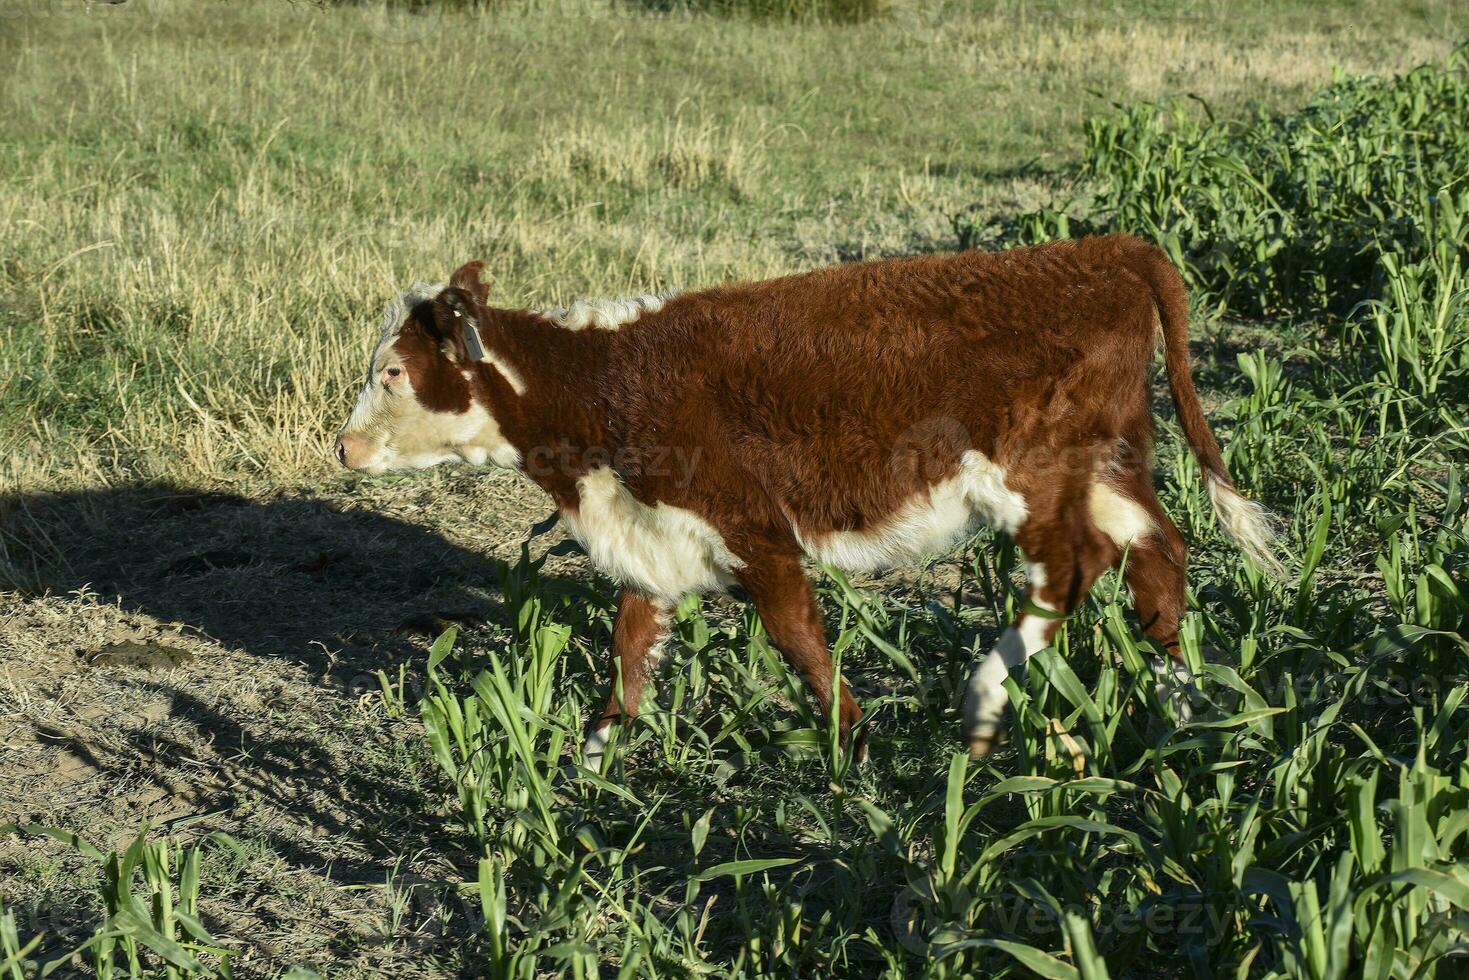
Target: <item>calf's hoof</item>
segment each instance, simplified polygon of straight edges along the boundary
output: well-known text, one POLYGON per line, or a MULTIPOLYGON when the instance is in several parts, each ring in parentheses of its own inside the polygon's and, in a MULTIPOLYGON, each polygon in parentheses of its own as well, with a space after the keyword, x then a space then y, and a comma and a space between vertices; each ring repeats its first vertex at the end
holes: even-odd
POLYGON ((612 729, 612 724, 608 723, 592 731, 588 736, 582 748, 583 762, 585 767, 600 774, 602 770, 604 760, 612 729))
POLYGON ((856 734, 853 749, 853 760, 856 765, 862 766, 867 764, 870 757, 868 737, 869 729, 864 727, 856 734))
POLYGON ((971 761, 979 761, 990 755, 998 740, 996 731, 992 729, 984 732, 972 732, 968 738, 968 748, 971 761))
POLYGON ((1003 688, 992 688, 982 685, 977 669, 971 679, 963 709, 963 731, 968 745, 971 760, 980 760, 989 755, 999 741, 1001 725, 1008 698, 1003 688))

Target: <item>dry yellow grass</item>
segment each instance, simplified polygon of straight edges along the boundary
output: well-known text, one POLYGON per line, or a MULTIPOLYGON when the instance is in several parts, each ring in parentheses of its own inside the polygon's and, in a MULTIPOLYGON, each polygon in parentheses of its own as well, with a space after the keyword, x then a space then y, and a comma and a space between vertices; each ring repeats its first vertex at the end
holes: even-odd
POLYGON ((1043 173, 1075 152, 1079 121, 1106 103, 1192 90, 1230 112, 1252 97, 1285 102, 1341 65, 1350 70, 1398 69, 1441 55, 1462 27, 1453 3, 1426 3, 1405 14, 1377 1, 1348 7, 1151 3, 1074 16, 1067 5, 1004 3, 934 10, 914 3, 863 25, 804 25, 647 14, 623 4, 529 4, 442 16, 270 2, 207 6, 175 0, 138 0, 123 7, 18 7, 6 21, 7 78, 0 129, 0 198, 0 351, 11 368, 0 381, 0 490, 108 484, 137 479, 272 484, 319 480, 332 472, 325 453, 383 299, 411 278, 435 278, 469 257, 485 257, 501 303, 557 305, 575 297, 766 276, 839 259, 950 246, 949 215, 975 202, 998 209, 1044 193, 1043 173))

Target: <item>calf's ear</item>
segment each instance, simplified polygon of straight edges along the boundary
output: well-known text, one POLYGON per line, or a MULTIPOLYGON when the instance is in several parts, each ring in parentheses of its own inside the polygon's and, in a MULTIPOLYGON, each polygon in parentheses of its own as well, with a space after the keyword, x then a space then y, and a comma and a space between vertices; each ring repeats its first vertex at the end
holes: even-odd
POLYGON ((451 276, 449 281, 450 285, 467 293, 481 303, 487 303, 488 293, 488 284, 480 281, 484 266, 483 261, 475 260, 466 263, 457 269, 451 276))
POLYGON ((439 339, 445 354, 455 361, 477 361, 483 359, 485 355, 479 332, 480 325, 474 299, 459 287, 451 286, 439 293, 438 302, 447 316, 440 319, 439 339))

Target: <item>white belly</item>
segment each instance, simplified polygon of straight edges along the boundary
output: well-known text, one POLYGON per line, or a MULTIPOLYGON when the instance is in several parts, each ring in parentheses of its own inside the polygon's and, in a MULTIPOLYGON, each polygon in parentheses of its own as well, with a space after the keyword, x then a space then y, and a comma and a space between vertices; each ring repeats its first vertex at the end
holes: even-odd
POLYGON ((851 571, 874 571, 914 562, 930 555, 942 553, 985 523, 1012 534, 1024 521, 1028 512, 1025 499, 1004 485, 1005 471, 976 450, 963 454, 960 472, 912 498, 880 526, 859 531, 839 531, 808 537, 796 529, 797 538, 805 552, 817 561, 851 571))
POLYGON ((562 512, 563 523, 599 569, 621 582, 652 596, 675 602, 685 594, 725 589, 734 582, 733 572, 744 564, 730 552, 719 533, 706 521, 690 511, 663 503, 650 507, 637 500, 608 467, 581 476, 577 483, 580 500, 576 513, 562 512))

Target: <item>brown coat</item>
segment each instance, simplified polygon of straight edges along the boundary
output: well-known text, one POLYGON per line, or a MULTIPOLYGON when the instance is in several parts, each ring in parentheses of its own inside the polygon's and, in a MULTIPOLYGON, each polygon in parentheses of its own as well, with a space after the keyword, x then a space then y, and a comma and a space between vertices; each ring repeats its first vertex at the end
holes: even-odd
MULTIPOLYGON (((992 655, 1008 669, 1048 641, 1058 616, 1075 609, 1099 574, 1128 551, 1127 578, 1147 631, 1172 650, 1183 605, 1184 543, 1153 495, 1149 457, 1153 434, 1148 375, 1160 329, 1178 419, 1201 466, 1225 527, 1259 560, 1270 563, 1263 512, 1236 494, 1196 396, 1188 369, 1187 302, 1181 280, 1162 252, 1129 236, 1108 236, 990 254, 974 252, 862 263, 617 306, 612 328, 568 329, 566 316, 490 308, 478 262, 462 267, 443 290, 407 308, 396 334, 386 328, 373 365, 401 364, 407 378, 381 378, 410 391, 415 409, 374 427, 362 401, 343 435, 344 463, 360 456, 366 468, 458 457, 511 464, 545 489, 594 561, 626 584, 614 653, 624 682, 593 732, 598 753, 612 718, 633 714, 671 603, 685 592, 741 584, 755 603, 772 638, 828 705, 831 672, 821 620, 799 562, 803 554, 850 567, 875 568, 943 548, 983 519, 1013 534, 1028 558, 1031 626, 1017 621, 1012 652, 992 655), (443 445, 397 449, 396 432, 442 431, 443 445)), ((994 739, 995 665, 971 688, 969 734, 977 751, 994 739)), ((840 719, 844 733, 861 715, 844 686, 840 719)))

